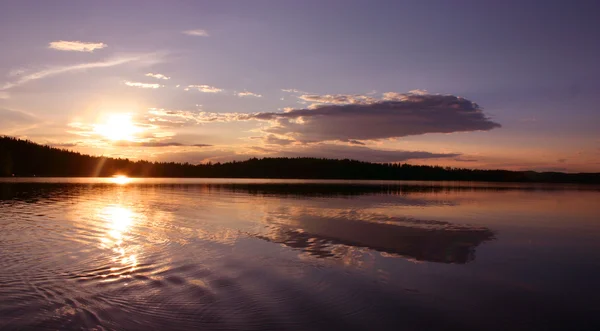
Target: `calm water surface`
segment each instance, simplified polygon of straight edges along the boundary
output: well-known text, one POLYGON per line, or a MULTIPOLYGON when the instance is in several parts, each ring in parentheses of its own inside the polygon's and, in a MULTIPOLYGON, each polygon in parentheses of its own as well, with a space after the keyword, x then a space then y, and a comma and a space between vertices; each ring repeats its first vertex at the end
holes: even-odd
POLYGON ((399 182, 148 179, 5 179, 0 181, 0 329, 174 330, 179 329, 237 330, 600 330, 600 189, 594 187, 538 185, 399 182))

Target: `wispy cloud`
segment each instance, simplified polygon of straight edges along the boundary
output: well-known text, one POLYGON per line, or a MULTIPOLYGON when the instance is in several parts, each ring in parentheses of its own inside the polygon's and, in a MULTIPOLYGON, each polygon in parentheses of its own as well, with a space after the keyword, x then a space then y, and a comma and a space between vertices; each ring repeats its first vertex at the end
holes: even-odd
POLYGON ((291 93, 309 94, 311 93, 303 91, 296 89, 281 89, 282 92, 291 93))
POLYGON ((108 59, 104 61, 78 64, 65 66, 47 68, 36 72, 20 76, 17 80, 0 85, 0 90, 5 90, 22 85, 31 81, 37 80, 51 76, 66 73, 87 70, 87 69, 102 68, 116 66, 135 61, 141 60, 142 56, 131 56, 129 57, 120 57, 108 59))
POLYGON ((383 99, 389 101, 402 101, 413 100, 418 99, 418 96, 422 96, 433 95, 435 94, 431 94, 425 90, 416 89, 408 92, 409 93, 389 92, 383 93, 383 99))
POLYGON ((188 85, 187 89, 186 87, 185 90, 186 91, 193 90, 197 90, 201 92, 208 93, 216 93, 224 91, 222 89, 207 85, 188 85))
POLYGON ((237 93, 237 96, 242 97, 248 97, 246 96, 254 97, 258 97, 258 98, 262 97, 262 95, 254 93, 247 91, 243 91, 245 92, 241 92, 237 93))
POLYGON ((103 43, 99 42, 99 43, 90 42, 72 41, 67 41, 62 40, 58 41, 50 42, 48 48, 63 51, 93 52, 94 50, 101 49, 107 47, 107 45, 103 43))
POLYGON ((162 74, 156 73, 148 73, 144 76, 146 76, 158 79, 168 80, 171 78, 162 74))
POLYGON ((287 145, 291 144, 295 142, 295 140, 286 138, 278 137, 272 134, 270 134, 265 137, 264 136, 264 141, 266 144, 273 145, 287 145))
POLYGON ((297 98, 306 101, 319 103, 334 104, 367 104, 372 103, 378 100, 370 96, 360 95, 353 95, 338 94, 334 95, 302 95, 297 98))
POLYGON ((84 144, 81 142, 69 142, 65 143, 48 143, 48 145, 58 148, 70 148, 79 146, 84 144))
POLYGON ((137 82, 125 81, 125 84, 128 86, 142 88, 148 88, 155 89, 161 87, 161 85, 159 84, 154 84, 137 82))
POLYGON ((5 109, 0 108, 0 132, 4 134, 11 134, 23 130, 35 127, 41 122, 39 118, 31 114, 15 110, 5 109))
POLYGON ((253 139, 262 140, 264 144, 269 145, 277 145, 284 146, 289 145, 295 142, 297 142, 293 139, 289 139, 285 137, 279 137, 273 134, 268 134, 270 135, 262 136, 250 137, 250 139, 253 139))
POLYGON ((199 111, 174 110, 160 109, 152 108, 148 110, 148 115, 145 119, 151 123, 155 123, 168 126, 181 126, 195 124, 217 122, 230 122, 248 118, 249 114, 237 113, 215 113, 199 111))
POLYGON ((208 32, 206 30, 200 29, 193 29, 195 30, 190 30, 182 31, 182 33, 190 36, 207 37, 209 36, 208 32))

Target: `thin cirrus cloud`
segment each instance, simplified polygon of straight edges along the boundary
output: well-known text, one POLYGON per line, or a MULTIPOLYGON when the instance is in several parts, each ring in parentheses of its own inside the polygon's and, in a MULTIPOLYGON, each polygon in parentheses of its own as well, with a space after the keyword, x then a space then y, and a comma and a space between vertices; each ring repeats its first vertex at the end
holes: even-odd
POLYGON ((366 104, 373 103, 378 100, 370 96, 358 95, 345 95, 341 94, 333 95, 317 95, 305 94, 298 97, 300 99, 305 101, 318 103, 337 104, 366 104))
POLYGON ((192 30, 188 30, 182 31, 183 34, 191 36, 202 37, 208 37, 209 35, 209 34, 206 30, 200 29, 194 29, 192 30))
POLYGON ((162 74, 156 73, 148 73, 144 76, 155 78, 157 79, 168 80, 171 78, 167 76, 162 74))
POLYGON ((160 84, 152 83, 144 83, 138 82, 124 81, 125 85, 132 87, 144 88, 149 89, 156 89, 161 87, 161 85, 160 84))
POLYGON ((0 85, 0 91, 5 90, 28 83, 28 82, 37 80, 60 74, 86 70, 88 69, 112 67, 140 60, 144 57, 142 56, 129 56, 127 57, 116 57, 103 61, 86 63, 48 68, 28 74, 21 75, 17 80, 0 85))
POLYGON ((0 108, 0 129, 1 133, 6 134, 13 133, 25 129, 33 127, 40 123, 39 119, 33 115, 24 112, 8 109, 0 108))
POLYGON ((310 94, 310 93, 296 89, 281 89, 282 92, 290 93, 295 94, 310 94))
POLYGON ((59 41, 50 42, 48 48, 56 50, 65 51, 90 52, 107 47, 107 44, 99 42, 98 43, 94 42, 69 41, 68 41, 61 40, 59 41))
POLYGON ((259 98, 263 96, 262 95, 247 91, 243 91, 245 92, 241 92, 237 93, 237 96, 240 97, 255 97, 259 98))
POLYGON ((185 87, 185 91, 195 90, 206 93, 218 93, 223 91, 222 89, 207 85, 188 85, 186 89, 185 87))

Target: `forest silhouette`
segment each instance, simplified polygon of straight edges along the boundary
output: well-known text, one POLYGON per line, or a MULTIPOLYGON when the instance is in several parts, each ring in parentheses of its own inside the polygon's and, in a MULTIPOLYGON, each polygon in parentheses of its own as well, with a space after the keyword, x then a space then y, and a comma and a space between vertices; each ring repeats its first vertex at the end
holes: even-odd
POLYGON ((0 138, 0 176, 81 177, 108 177, 118 174, 133 177, 197 177, 220 178, 276 178, 299 179, 360 179, 383 180, 442 180, 465 181, 516 182, 583 183, 600 184, 600 173, 573 173, 469 169, 434 166, 423 166, 398 163, 374 163, 345 159, 341 160, 305 157, 293 158, 252 158, 245 161, 239 161, 198 164, 167 162, 133 161, 128 159, 86 155, 80 153, 39 144, 26 140, 5 136, 0 138))

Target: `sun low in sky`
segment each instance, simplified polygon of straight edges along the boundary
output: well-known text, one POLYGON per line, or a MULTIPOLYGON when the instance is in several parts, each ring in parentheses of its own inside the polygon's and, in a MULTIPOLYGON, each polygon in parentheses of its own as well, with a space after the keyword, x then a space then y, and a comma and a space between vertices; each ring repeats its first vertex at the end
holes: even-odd
POLYGON ((103 137, 113 141, 134 141, 139 133, 142 133, 144 130, 136 125, 132 120, 131 114, 112 114, 107 117, 105 121, 100 123, 94 124, 94 132, 103 137))
POLYGON ((451 1, 346 1, 300 1, 243 1, 232 7, 225 2, 194 1, 182 6, 160 1, 143 1, 100 3, 76 2, 40 2, 35 6, 16 1, 5 4, 0 12, 0 30, 20 32, 4 34, 0 59, 0 133, 95 155, 190 163, 242 160, 252 157, 299 157, 347 158, 375 162, 401 162, 471 168, 501 168, 515 170, 600 171, 600 96, 599 38, 598 1, 574 5, 556 0, 542 7, 521 1, 468 1, 469 5, 457 6, 451 1))

